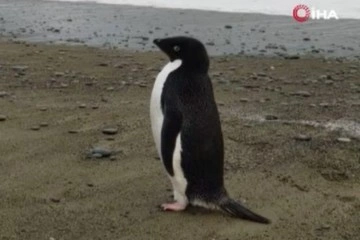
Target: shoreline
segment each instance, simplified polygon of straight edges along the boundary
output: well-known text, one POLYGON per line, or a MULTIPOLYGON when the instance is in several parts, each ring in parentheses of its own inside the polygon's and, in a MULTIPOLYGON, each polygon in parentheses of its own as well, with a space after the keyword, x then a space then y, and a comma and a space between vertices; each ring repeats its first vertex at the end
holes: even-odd
POLYGON ((316 21, 300 24, 294 21, 291 17, 246 13, 228 13, 212 11, 169 9, 123 5, 114 5, 93 3, 38 1, 29 1, 20 0, 15 3, 5 0, 0 0, 3 7, 0 9, 1 21, 0 36, 32 42, 59 43, 95 46, 97 47, 123 49, 127 48, 142 51, 150 51, 154 49, 152 38, 179 35, 186 35, 198 38, 205 43, 210 55, 223 55, 278 56, 282 57, 298 55, 310 55, 324 57, 337 57, 360 58, 360 20, 316 21), (17 18, 17 12, 22 9, 22 18, 17 18))
MULTIPOLYGON (((291 13, 293 12, 287 10, 291 10, 292 9, 290 8, 294 6, 287 6, 287 7, 286 13, 263 12, 259 12, 259 10, 251 10, 251 7, 246 9, 240 9, 234 10, 235 9, 230 10, 218 9, 211 8, 213 9, 209 9, 198 7, 184 7, 176 6, 178 7, 163 6, 145 5, 128 3, 124 3, 102 2, 96 2, 96 0, 93 0, 93 2, 76 1, 68 0, 59 0, 61 1, 53 0, 44 0, 42 1, 59 2, 78 3, 76 2, 85 3, 92 3, 117 6, 115 5, 126 6, 141 7, 150 8, 167 9, 188 10, 204 11, 209 12, 231 13, 242 14, 259 14, 273 16, 283 16, 292 17, 291 13)), ((360 19, 357 14, 356 17, 341 17, 342 20, 360 20, 360 19)))

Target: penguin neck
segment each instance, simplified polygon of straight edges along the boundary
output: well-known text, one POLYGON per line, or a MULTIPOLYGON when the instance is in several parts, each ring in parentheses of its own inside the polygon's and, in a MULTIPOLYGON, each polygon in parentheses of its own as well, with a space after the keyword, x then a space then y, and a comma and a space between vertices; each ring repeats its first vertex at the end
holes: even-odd
POLYGON ((199 73, 204 74, 208 73, 209 67, 209 61, 188 61, 184 60, 186 61, 182 61, 181 67, 187 71, 189 71, 195 73, 199 73))

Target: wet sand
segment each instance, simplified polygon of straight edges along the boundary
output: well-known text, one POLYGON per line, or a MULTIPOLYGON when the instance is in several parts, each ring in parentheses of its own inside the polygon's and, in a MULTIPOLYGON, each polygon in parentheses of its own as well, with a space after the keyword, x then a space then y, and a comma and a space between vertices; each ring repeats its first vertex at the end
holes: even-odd
POLYGON ((206 43, 210 53, 214 55, 233 54, 263 56, 276 56, 309 55, 327 57, 360 57, 360 20, 345 19, 328 21, 311 21, 301 24, 286 16, 275 16, 259 14, 229 13, 189 10, 163 9, 116 5, 105 5, 90 3, 78 3, 56 2, 36 0, 0 0, 0 36, 12 37, 17 39, 36 42, 59 43, 94 46, 108 48, 132 49, 144 51, 154 50, 152 39, 163 36, 186 35, 197 37, 206 43))
POLYGON ((6 115, 6 121, 0 121, 0 209, 0 239, 243 239, 359 239, 360 211, 360 160, 359 136, 337 129, 322 127, 332 121, 359 122, 360 103, 359 61, 324 60, 315 58, 292 60, 269 58, 212 57, 211 73, 224 131, 226 159, 225 169, 226 185, 232 196, 273 221, 272 225, 262 225, 232 218, 222 213, 193 208, 181 213, 162 212, 157 205, 171 199, 171 185, 156 154, 150 130, 149 113, 149 97, 155 75, 166 61, 164 56, 158 52, 139 52, 53 45, 18 44, 4 40, 0 44, 0 115, 6 115), (87 151, 93 147, 101 147, 115 152, 114 158, 87 158, 87 151), (119 131, 114 136, 101 133, 105 127, 115 127, 119 131), (317 122, 318 126, 303 124, 305 120, 317 122))

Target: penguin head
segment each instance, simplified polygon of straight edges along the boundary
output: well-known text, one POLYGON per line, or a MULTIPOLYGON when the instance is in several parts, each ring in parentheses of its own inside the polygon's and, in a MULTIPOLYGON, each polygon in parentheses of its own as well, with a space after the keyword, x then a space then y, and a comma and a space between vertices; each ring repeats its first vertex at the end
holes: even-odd
POLYGON ((159 47, 170 59, 170 61, 178 60, 182 60, 182 66, 193 69, 197 71, 203 71, 207 72, 209 67, 209 60, 207 52, 203 44, 199 40, 192 38, 179 36, 181 37, 173 37, 160 39, 156 39, 153 41, 155 45, 159 47))

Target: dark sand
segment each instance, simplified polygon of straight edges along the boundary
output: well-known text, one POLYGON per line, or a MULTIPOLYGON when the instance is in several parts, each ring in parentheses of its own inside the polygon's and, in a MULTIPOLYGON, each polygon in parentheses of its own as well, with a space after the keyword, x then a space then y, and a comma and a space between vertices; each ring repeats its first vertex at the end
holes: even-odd
MULTIPOLYGON (((245 52, 252 55, 262 54, 250 47, 264 36, 267 43, 286 44, 286 54, 308 54, 308 44, 318 44, 316 48, 324 49, 325 58, 359 56, 359 27, 354 20, 338 21, 332 27, 327 23, 294 24, 290 18, 259 15, 230 14, 174 10, 161 10, 103 5, 76 4, 15 1, 0 0, 0 30, 3 37, 0 41, 0 120, 5 117, 6 121, 0 121, 0 239, 52 240, 127 239, 191 239, 222 240, 254 239, 258 240, 277 239, 359 240, 360 233, 360 61, 352 59, 323 59, 318 54, 293 60, 276 57, 217 56, 212 58, 211 75, 222 121, 225 142, 226 162, 226 186, 232 196, 273 221, 272 225, 262 225, 232 218, 222 213, 193 208, 181 213, 160 212, 158 205, 171 199, 171 187, 161 163, 158 159, 150 131, 149 112, 149 99, 152 85, 157 72, 168 60, 159 52, 120 50, 61 45, 24 43, 18 40, 46 42, 70 38, 86 39, 94 30, 102 35, 83 41, 86 45, 101 46, 106 41, 119 41, 129 35, 129 49, 150 50, 152 37, 161 37, 167 33, 172 35, 186 29, 206 42, 213 39, 216 46, 207 46, 214 55, 242 51, 236 41, 245 42, 245 52), (114 151, 116 159, 88 159, 86 153, 92 147, 102 147, 114 151), (103 135, 102 130, 106 127, 117 127, 120 131, 114 136, 103 135), (316 27, 325 30, 322 40, 312 42, 318 35, 314 36, 316 27), (227 45, 222 44, 224 31, 236 43, 227 45), (308 141, 295 140, 302 134, 312 138, 308 141), (179 29, 173 28, 177 20, 185 25, 179 29), (126 23, 117 30, 113 21, 126 23), (277 27, 283 37, 274 38, 277 27), (233 30, 223 29, 226 24, 233 24, 233 30), (305 36, 311 36, 311 43, 301 40, 305 36), (145 32, 150 26, 154 29, 153 35, 145 32), (137 39, 133 36, 148 36, 148 40, 137 39), (160 20, 167 16, 176 16, 168 21, 160 20), (46 125, 35 131, 30 129, 42 124, 46 125), (45 30, 51 28, 60 29, 59 33, 45 30), (87 11, 89 21, 82 18, 87 11), (335 54, 327 52, 328 46, 335 54)), ((113 45, 125 49, 125 43, 113 45)), ((278 50, 269 50, 270 56, 278 50)))
POLYGON ((336 121, 357 122, 360 117, 359 91, 360 87, 359 62, 324 61, 317 59, 283 60, 279 59, 248 59, 236 57, 217 57, 212 59, 211 72, 224 130, 226 157, 226 184, 232 196, 245 202, 247 206, 270 218, 274 223, 266 226, 232 218, 224 214, 193 208, 181 213, 170 213, 159 211, 158 204, 171 199, 171 187, 156 153, 150 130, 149 115, 149 97, 155 74, 166 61, 160 53, 143 53, 103 50, 93 48, 20 44, 1 42, 0 92, 5 91, 0 99, 0 114, 7 115, 7 120, 0 123, 0 239, 222 239, 352 239, 359 239, 360 233, 360 152, 358 131, 344 131, 304 125, 298 120, 312 120, 324 125, 336 121), (86 151, 92 146, 105 147, 117 152, 116 160, 102 159, 86 159, 86 151), (119 131, 110 142, 101 131, 106 126, 117 126, 119 131), (300 90, 310 92, 310 97, 293 96, 292 93, 300 90), (311 141, 298 141, 294 139, 300 134, 311 136, 311 141), (50 125, 33 132, 32 127, 46 121, 50 125), (276 115, 280 120, 264 121, 265 115, 276 115), (348 143, 337 142, 338 137, 347 137, 352 140, 348 143), (18 70, 18 65, 27 66, 27 70, 18 70), (77 130, 78 134, 69 134, 68 130, 77 130), (78 108, 82 104, 86 104, 85 108, 78 108))

